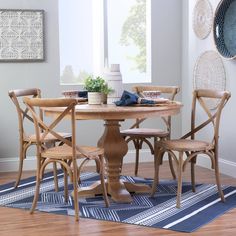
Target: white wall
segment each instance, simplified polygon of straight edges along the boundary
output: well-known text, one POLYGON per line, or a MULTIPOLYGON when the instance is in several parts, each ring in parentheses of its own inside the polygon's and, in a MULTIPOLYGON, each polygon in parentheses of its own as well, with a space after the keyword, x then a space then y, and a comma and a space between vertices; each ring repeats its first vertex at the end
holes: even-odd
MULTIPOLYGON (((209 50, 216 50, 214 43, 213 36, 213 31, 205 40, 201 40, 196 37, 192 27, 192 15, 196 0, 184 0, 183 5, 183 62, 182 97, 184 105, 182 116, 182 132, 184 133, 190 129, 190 119, 191 99, 193 87, 193 70, 195 63, 197 59, 204 51, 209 50)), ((221 123, 220 128, 220 148, 219 152, 220 156, 220 167, 222 172, 236 177, 235 166, 236 168, 236 161, 234 155, 236 151, 235 140, 236 129, 235 128, 235 122, 234 122, 236 113, 234 108, 236 104, 236 97, 234 96, 234 92, 236 88, 235 72, 236 66, 236 61, 231 61, 223 59, 223 62, 225 67, 227 80, 226 83, 226 89, 231 91, 232 95, 231 99, 226 106, 223 111, 221 123)), ((219 1, 220 0, 209 0, 213 7, 214 12, 219 1)), ((199 163, 204 166, 210 167, 209 163, 202 158, 199 163)), ((206 130, 204 134, 205 138, 209 136, 206 130)))
MULTIPOLYGON (((44 62, 36 63, 0 63, 0 71, 1 75, 0 86, 1 110, 2 110, 0 119, 1 121, 0 128, 1 132, 4 136, 0 143, 0 158, 15 157, 18 155, 18 126, 16 113, 14 105, 10 100, 7 94, 10 89, 22 88, 39 87, 42 91, 42 95, 45 97, 57 97, 61 96, 61 91, 66 88, 59 85, 59 54, 58 21, 58 0, 14 0, 8 1, 0 0, 0 8, 19 9, 45 9, 45 33, 46 59, 44 62)), ((102 125, 98 125, 94 122, 90 122, 89 126, 85 125, 80 129, 82 134, 79 136, 79 140, 83 140, 84 143, 92 142, 94 145, 96 142, 96 137, 102 133, 102 125), (92 137, 90 135, 86 135, 89 127, 95 131, 92 137)), ((33 150, 28 154, 33 155, 33 150)))
MULTIPOLYGON (((45 9, 45 31, 46 53, 46 61, 38 63, 0 63, 0 72, 1 76, 0 83, 0 99, 1 103, 0 130, 2 137, 0 143, 0 171, 13 170, 16 166, 16 162, 18 154, 18 126, 15 108, 7 94, 9 89, 36 87, 41 88, 44 97, 56 97, 61 96, 61 91, 71 87, 59 86, 59 49, 58 26, 58 0, 0 0, 0 8, 5 9, 45 9)), ((181 85, 181 32, 182 24, 181 19, 182 5, 179 0, 153 0, 152 3, 152 54, 153 66, 152 70, 153 84, 162 85, 181 85)), ((103 121, 82 121, 77 123, 78 127, 78 141, 83 144, 95 145, 103 130, 103 121)), ((179 136, 181 131, 180 115, 174 118, 174 136, 179 136)), ((151 126, 156 125, 156 120, 150 120, 146 126, 151 126)), ((127 121, 121 125, 125 128, 130 126, 131 121, 127 121)), ((27 154, 30 156, 34 155, 34 149, 27 154)), ((124 87, 127 89, 131 88, 132 84, 124 87)), ((28 168, 32 168, 33 162, 29 164, 28 168)))
MULTIPOLYGON (((181 46, 182 38, 182 1, 178 0, 152 0, 152 75, 153 83, 157 85, 177 85, 181 87, 181 75, 182 67, 181 69, 182 61, 181 62, 182 55, 182 44, 181 46)), ((173 137, 179 137, 181 133, 181 121, 180 115, 172 118, 173 124, 173 137)), ((177 100, 181 100, 182 87, 180 93, 177 97, 177 100)))
POLYGON ((38 87, 42 89, 44 95, 56 96, 59 89, 58 79, 59 77, 58 69, 59 65, 58 39, 57 20, 57 0, 44 0, 36 1, 18 0, 10 1, 0 0, 0 8, 19 9, 44 9, 46 13, 45 16, 45 31, 46 35, 45 39, 46 43, 46 61, 38 63, 0 63, 0 72, 1 76, 0 85, 1 94, 0 92, 1 107, 0 128, 2 136, 3 137, 0 142, 0 158, 11 157, 17 156, 18 142, 18 129, 17 118, 15 108, 8 96, 8 90, 17 88, 38 87))

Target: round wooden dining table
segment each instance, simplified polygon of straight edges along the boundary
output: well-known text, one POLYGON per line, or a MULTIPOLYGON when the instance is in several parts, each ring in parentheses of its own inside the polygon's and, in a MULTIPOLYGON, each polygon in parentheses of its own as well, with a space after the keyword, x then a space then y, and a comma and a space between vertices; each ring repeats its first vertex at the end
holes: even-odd
MULTIPOLYGON (((145 192, 150 192, 150 187, 143 184, 137 184, 125 182, 120 179, 122 163, 123 163, 123 158, 126 154, 128 150, 128 146, 124 139, 120 133, 120 122, 121 122, 127 119, 146 118, 151 118, 161 116, 171 116, 179 113, 182 106, 181 103, 175 102, 173 103, 163 104, 155 106, 129 106, 123 107, 119 106, 102 104, 103 105, 96 105, 80 104, 76 106, 76 120, 104 120, 105 129, 103 134, 98 142, 98 146, 104 148, 106 162, 107 178, 107 189, 108 193, 115 202, 129 203, 133 200, 129 192, 136 192, 140 193, 145 192)), ((90 187, 79 189, 79 195, 94 195, 103 193, 100 183, 96 183, 90 187)), ((61 112, 61 108, 48 108, 44 110, 46 116, 58 116, 61 112)))

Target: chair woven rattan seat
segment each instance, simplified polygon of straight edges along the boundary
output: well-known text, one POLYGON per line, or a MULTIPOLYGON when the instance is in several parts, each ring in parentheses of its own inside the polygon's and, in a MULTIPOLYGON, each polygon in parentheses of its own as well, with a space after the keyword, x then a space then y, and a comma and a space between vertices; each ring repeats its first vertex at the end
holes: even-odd
POLYGON ((175 151, 202 151, 209 150, 213 149, 213 145, 211 143, 203 141, 193 140, 181 139, 183 140, 179 139, 177 140, 173 140, 159 141, 157 145, 161 147, 165 147, 165 149, 169 149, 175 151))
MULTIPOLYGON (((36 143, 36 135, 34 134, 30 135, 29 134, 26 138, 25 136, 25 140, 29 142, 36 143)), ((52 141, 57 141, 57 138, 51 134, 48 134, 45 138, 46 143, 47 142, 52 141)), ((69 133, 59 133, 62 137, 66 138, 70 138, 71 136, 71 134, 69 133)), ((40 136, 44 135, 42 134, 44 133, 40 134, 40 136)))
MULTIPOLYGON (((59 159, 63 160, 65 159, 72 158, 72 148, 67 145, 61 145, 63 146, 58 146, 50 148, 51 149, 46 150, 42 153, 42 157, 54 159, 60 160, 59 159)), ((103 148, 99 148, 90 146, 79 146, 82 150, 92 156, 93 154, 96 155, 102 155, 103 153, 103 148)), ((78 151, 76 153, 76 158, 84 158, 85 156, 78 151)))
POLYGON ((152 137, 156 136, 157 137, 164 137, 168 136, 169 133, 166 131, 159 129, 143 128, 136 128, 132 129, 129 129, 121 131, 121 134, 124 136, 131 136, 136 137, 134 136, 143 137, 141 136, 145 137, 149 137, 148 136, 152 137))

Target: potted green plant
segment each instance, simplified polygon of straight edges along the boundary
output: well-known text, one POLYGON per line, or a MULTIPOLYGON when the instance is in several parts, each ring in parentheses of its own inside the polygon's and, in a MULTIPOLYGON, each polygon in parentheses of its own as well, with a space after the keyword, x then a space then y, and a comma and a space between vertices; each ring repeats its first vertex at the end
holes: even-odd
POLYGON ((104 103, 104 99, 108 93, 112 91, 108 86, 106 82, 102 77, 98 76, 95 78, 92 77, 94 76, 90 76, 86 78, 84 83, 84 87, 88 92, 88 103, 91 104, 99 104, 104 103))

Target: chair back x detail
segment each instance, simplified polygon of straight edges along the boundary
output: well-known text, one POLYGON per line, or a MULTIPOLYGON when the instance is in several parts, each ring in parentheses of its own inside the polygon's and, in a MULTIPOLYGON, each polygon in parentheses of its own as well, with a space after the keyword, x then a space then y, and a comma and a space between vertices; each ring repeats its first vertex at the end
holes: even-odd
MULTIPOLYGON (((25 118, 30 121, 33 122, 33 121, 32 117, 28 114, 28 109, 27 107, 23 107, 23 102, 22 104, 21 98, 28 96, 35 98, 39 98, 41 97, 41 93, 40 89, 34 88, 30 88, 32 89, 24 89, 10 90, 8 93, 12 101, 15 105, 17 111, 19 128, 19 133, 21 142, 22 142, 26 139, 27 135, 25 131, 24 124, 24 122, 25 118)), ((40 115, 42 118, 42 111, 40 115)))
MULTIPOLYGON (((176 86, 144 86, 140 85, 142 86, 134 86, 132 89, 133 91, 139 95, 139 96, 144 98, 145 97, 143 93, 143 92, 148 91, 160 91, 162 96, 164 95, 167 98, 171 101, 172 101, 176 98, 175 97, 180 90, 180 88, 176 86)), ((168 132, 170 132, 171 128, 171 116, 167 116, 169 117, 161 117, 165 124, 168 132)), ((139 128, 139 125, 147 118, 142 118, 144 119, 136 119, 136 123, 133 124, 130 128, 130 129, 135 128, 139 128)))
POLYGON ((185 138, 191 137, 191 139, 195 139, 195 134, 201 130, 209 124, 212 124, 213 128, 213 134, 212 145, 214 145, 218 144, 219 134, 219 129, 221 114, 222 110, 228 101, 231 95, 229 92, 225 91, 206 90, 200 89, 202 90, 195 90, 193 93, 192 109, 191 122, 191 131, 183 136, 182 139, 187 139, 185 138), (197 104, 199 104, 205 112, 208 118, 207 120, 196 126, 196 110, 197 104), (207 100, 205 99, 210 99, 219 100, 215 102, 217 103, 217 105, 214 109, 210 109, 208 105, 207 104, 207 100))
MULTIPOLYGON (((222 111, 229 99, 231 95, 229 91, 223 91, 202 89, 198 89, 193 91, 192 107, 191 116, 191 127, 190 131, 179 139, 165 140, 161 140, 156 142, 156 152, 158 153, 156 157, 155 172, 154 180, 152 188, 152 196, 155 194, 158 182, 159 182, 159 166, 161 165, 163 157, 166 151, 169 155, 175 162, 177 166, 178 184, 176 205, 179 209, 181 203, 182 183, 182 173, 185 169, 187 164, 191 162, 191 175, 192 189, 194 193, 196 191, 195 184, 195 169, 196 159, 198 155, 205 155, 209 157, 212 163, 212 167, 215 171, 216 182, 219 194, 222 201, 225 201, 224 195, 221 187, 221 183, 220 179, 218 155, 219 143, 219 128, 222 111), (212 126, 213 134, 213 138, 209 141, 204 140, 196 138, 197 134, 205 128, 211 124, 212 126), (207 119, 196 126, 197 114, 201 112, 199 112, 197 104, 199 104, 203 109, 207 117, 207 119), (217 103, 215 109, 209 109, 208 104, 209 98, 217 103), (187 156, 184 159, 184 153, 187 156)), ((209 128, 206 133, 209 134, 209 128)))
POLYGON ((60 164, 64 173, 64 187, 65 201, 68 202, 68 174, 73 185, 73 190, 72 195, 74 199, 75 219, 79 219, 78 185, 79 177, 83 166, 90 160, 99 161, 100 171, 100 176, 105 202, 107 206, 109 205, 104 178, 104 152, 103 148, 87 146, 78 146, 76 142, 76 132, 75 111, 75 107, 77 103, 77 99, 53 99, 31 98, 24 97, 24 101, 32 115, 35 127, 37 150, 37 168, 36 189, 34 199, 31 210, 32 214, 37 204, 41 180, 42 180, 44 171, 47 165, 51 163, 56 163, 60 164), (57 132, 57 128, 65 118, 70 121, 70 125, 67 126, 68 129, 70 127, 72 135, 71 140, 66 139, 57 132), (48 108, 52 109, 55 108, 60 109, 60 113, 54 119, 45 121, 41 120, 40 111, 43 108, 48 108), (53 136, 62 142, 64 145, 46 148, 42 147, 48 135, 53 136), (83 159, 82 163, 78 167, 77 163, 77 159, 83 159))
MULTIPOLYGON (((140 126, 147 118, 140 119, 136 119, 135 123, 127 130, 122 130, 121 133, 125 138, 127 143, 131 141, 133 142, 135 149, 136 156, 135 165, 135 175, 139 174, 138 173, 139 163, 139 150, 142 149, 143 143, 147 144, 151 152, 151 154, 155 156, 155 150, 154 143, 159 139, 169 139, 171 134, 171 116, 166 117, 160 117, 164 122, 165 129, 151 128, 145 128, 140 126), (153 137, 153 142, 149 140, 153 137)), ((144 94, 145 91, 160 91, 162 96, 169 99, 170 101, 174 100, 176 95, 180 90, 180 88, 176 86, 154 86, 138 85, 140 86, 135 86, 131 89, 141 97, 145 97, 144 94)), ((174 180, 176 177, 171 158, 169 158, 170 169, 174 180)))
MULTIPOLYGON (((17 112, 19 129, 19 148, 20 146, 19 155, 19 166, 17 178, 15 184, 16 188, 19 184, 21 177, 23 169, 23 163, 26 158, 26 153, 29 147, 36 144, 36 135, 29 132, 28 133, 31 123, 33 127, 33 120, 28 108, 23 102, 23 98, 25 97, 34 98, 41 98, 41 90, 37 88, 30 88, 26 89, 19 89, 11 90, 8 92, 9 96, 14 104, 16 108, 17 112)), ((63 144, 56 138, 57 137, 50 135, 47 135, 46 139, 45 137, 44 148, 48 145, 53 145, 55 146, 59 141, 59 145, 63 144)), ((58 191, 58 186, 56 165, 54 163, 54 174, 55 190, 58 191)), ((65 139, 69 139, 71 138, 71 134, 69 133, 61 133, 61 134, 65 139)), ((40 109, 39 114, 42 121, 43 119, 43 113, 40 109)))

